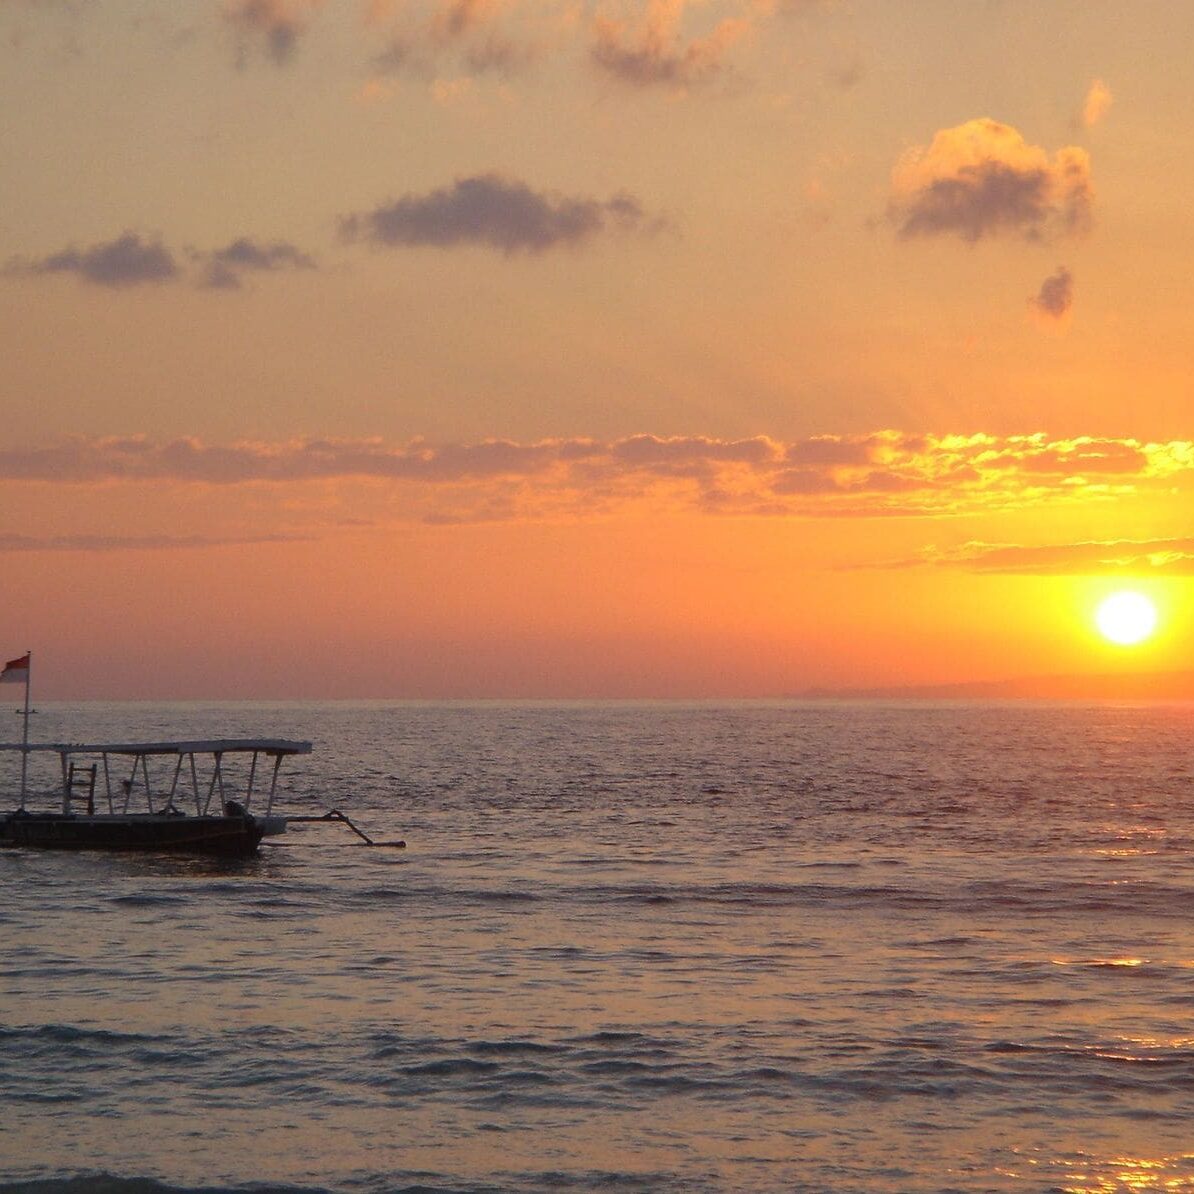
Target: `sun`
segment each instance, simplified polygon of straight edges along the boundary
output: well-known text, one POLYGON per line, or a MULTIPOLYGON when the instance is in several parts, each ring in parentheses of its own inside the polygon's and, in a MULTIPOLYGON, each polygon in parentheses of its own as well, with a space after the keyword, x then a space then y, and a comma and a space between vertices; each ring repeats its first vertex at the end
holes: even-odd
POLYGON ((1095 620, 1099 630, 1105 638, 1114 643, 1127 646, 1137 644, 1148 638, 1155 629, 1157 621, 1157 611, 1152 601, 1138 592, 1124 590, 1113 593, 1102 601, 1097 608, 1095 620))

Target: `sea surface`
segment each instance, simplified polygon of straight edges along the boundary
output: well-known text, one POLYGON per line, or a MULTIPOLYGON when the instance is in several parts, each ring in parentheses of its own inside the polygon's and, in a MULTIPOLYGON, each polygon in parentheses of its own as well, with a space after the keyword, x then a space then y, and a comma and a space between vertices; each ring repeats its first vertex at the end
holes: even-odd
MULTIPOLYGON (((244 862, 0 850, 0 1191, 144 1193, 190 1190, 413 1191, 538 1190, 1123 1191, 1194 1189, 1194 705, 842 704, 699 704, 224 704, 43 706, 34 732, 44 740, 270 735, 313 739, 316 751, 285 766, 277 804, 291 813, 341 808, 377 839, 405 838, 407 849, 365 847, 342 826, 302 826, 244 862)), ((54 802, 52 756, 35 766, 36 807, 54 802)), ((14 791, 12 756, 0 762, 0 791, 14 791)), ((150 773, 168 788, 170 764, 150 773)))

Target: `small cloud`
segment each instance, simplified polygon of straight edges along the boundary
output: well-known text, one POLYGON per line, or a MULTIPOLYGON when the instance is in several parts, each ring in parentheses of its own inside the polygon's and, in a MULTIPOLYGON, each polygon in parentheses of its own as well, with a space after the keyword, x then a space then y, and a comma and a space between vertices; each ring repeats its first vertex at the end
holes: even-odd
POLYGON ((539 52, 534 46, 518 43, 495 34, 491 34, 464 52, 463 63, 475 74, 493 74, 509 78, 524 70, 534 62, 539 52))
POLYGON ((904 155, 893 172, 893 187, 889 210, 901 237, 956 235, 972 244, 985 237, 1007 234, 1034 241, 1085 231, 1089 226, 1093 194, 1088 153, 1077 146, 1062 147, 1052 157, 1041 147, 1029 145, 1015 128, 985 117, 937 132, 929 146, 916 147, 904 155))
POLYGON ((493 0, 447 0, 439 9, 433 18, 432 29, 435 36, 444 41, 459 39, 483 24, 497 7, 493 0))
POLYGON ((598 67, 621 81, 642 87, 660 85, 684 87, 708 82, 723 69, 725 53, 750 27, 746 19, 725 18, 705 37, 682 43, 679 36, 679 27, 686 0, 650 0, 640 20, 620 19, 599 13, 593 23, 594 40, 590 52, 592 60, 598 67))
POLYGON ((158 241, 145 241, 138 234, 127 232, 109 242, 102 242, 82 250, 70 247, 42 258, 29 261, 17 260, 9 263, 4 272, 40 275, 58 273, 73 273, 82 281, 110 288, 124 288, 149 283, 161 283, 172 279, 179 273, 173 254, 158 241))
POLYGON ((233 27, 242 41, 241 64, 245 55, 244 46, 254 42, 259 43, 271 59, 280 67, 289 61, 299 38, 305 31, 308 18, 312 10, 321 4, 323 0, 225 0, 223 18, 233 27))
MULTIPOLYGON (((185 276, 173 252, 159 241, 146 239, 133 232, 126 232, 117 238, 82 249, 71 247, 38 259, 13 259, 2 272, 8 275, 74 274, 83 282, 112 289, 127 288, 145 284, 175 282, 185 276)), ((314 259, 288 242, 261 243, 242 236, 220 249, 210 251, 188 250, 182 255, 184 265, 188 260, 201 271, 197 283, 205 288, 238 289, 244 272, 317 268, 314 259)))
POLYGON ((412 42, 406 38, 395 36, 390 41, 385 50, 374 57, 372 64, 375 71, 382 76, 398 74, 413 69, 422 72, 426 70, 426 65, 416 53, 412 42))
POLYGON ((1030 310, 1036 318, 1047 326, 1055 327, 1067 323, 1072 309, 1074 293, 1073 277, 1069 270, 1063 265, 1043 281, 1037 295, 1029 300, 1030 310))
POLYGON ((196 259, 204 263, 202 286, 219 289, 239 289, 242 283, 240 275, 244 272, 275 271, 281 269, 313 269, 317 266, 313 258, 288 242, 276 242, 269 244, 261 244, 242 236, 223 248, 204 254, 195 254, 196 259))
POLYGON ((521 182, 490 174, 458 179, 452 185, 421 195, 408 195, 369 211, 343 217, 340 223, 341 236, 348 241, 365 240, 379 246, 431 246, 446 248, 467 244, 483 245, 510 254, 519 252, 536 253, 561 245, 581 243, 604 231, 655 230, 659 222, 648 217, 636 198, 624 194, 605 200, 537 192, 521 182))
POLYGON ((1113 99, 1112 92, 1102 79, 1094 79, 1089 86, 1083 105, 1081 113, 1081 122, 1084 127, 1089 129, 1100 123, 1112 105, 1113 99))

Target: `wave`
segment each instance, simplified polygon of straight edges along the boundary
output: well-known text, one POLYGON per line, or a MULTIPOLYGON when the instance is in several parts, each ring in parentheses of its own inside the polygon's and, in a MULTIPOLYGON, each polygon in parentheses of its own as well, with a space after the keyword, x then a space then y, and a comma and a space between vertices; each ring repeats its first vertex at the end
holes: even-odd
POLYGON ((68 1176, 40 1177, 0 1183, 0 1194, 326 1194, 325 1188, 284 1184, 255 1184, 219 1186, 193 1186, 173 1185, 150 1177, 125 1177, 104 1173, 81 1173, 68 1176))

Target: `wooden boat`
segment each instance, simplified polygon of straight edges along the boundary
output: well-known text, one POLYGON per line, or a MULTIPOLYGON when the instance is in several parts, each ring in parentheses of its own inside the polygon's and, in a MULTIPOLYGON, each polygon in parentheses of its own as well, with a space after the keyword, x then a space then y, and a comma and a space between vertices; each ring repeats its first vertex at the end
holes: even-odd
POLYGON ((310 742, 275 739, 225 739, 144 743, 52 744, 0 744, 0 751, 23 751, 21 807, 0 817, 0 846, 20 846, 46 849, 163 851, 242 857, 255 854, 263 837, 285 832, 288 818, 273 815, 272 807, 283 758, 311 752, 310 742), (25 808, 24 781, 29 753, 54 752, 61 758, 62 800, 61 811, 31 812, 25 808), (223 764, 226 755, 251 755, 246 788, 234 799, 228 789, 223 764), (148 759, 161 756, 175 761, 169 789, 155 794, 150 780, 148 759), (268 791, 263 794, 264 807, 259 813, 252 810, 260 758, 272 763, 268 791), (113 762, 132 760, 130 777, 113 784, 113 762), (134 792, 144 801, 144 811, 133 811, 134 792), (102 773, 103 784, 97 808, 96 780, 102 773), (196 756, 211 756, 201 767, 196 756))
POLYGON ((368 846, 405 847, 405 841, 375 842, 337 808, 322 814, 275 817, 272 808, 283 758, 311 752, 311 742, 280 739, 228 739, 127 743, 30 743, 31 651, 0 668, 0 683, 24 684, 23 739, 20 744, 0 744, 0 752, 21 752, 19 808, 0 817, 0 846, 71 850, 164 851, 242 857, 254 855, 264 837, 284 833, 289 822, 341 822, 368 846), (56 752, 61 764, 61 811, 31 812, 25 807, 30 754, 56 752), (227 755, 251 755, 243 799, 230 798, 223 762, 227 755), (150 779, 149 759, 161 756, 175 761, 169 789, 156 795, 150 779), (262 757, 273 765, 262 812, 252 810, 259 764, 262 757), (130 775, 113 788, 111 760, 132 760, 130 775), (144 791, 144 811, 131 810, 135 790, 144 791), (97 809, 96 784, 102 766, 101 806, 97 809), (197 756, 211 756, 211 764, 198 765, 197 756), (194 815, 188 810, 193 796, 194 815))

